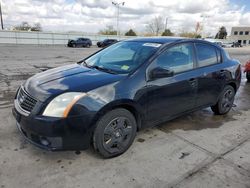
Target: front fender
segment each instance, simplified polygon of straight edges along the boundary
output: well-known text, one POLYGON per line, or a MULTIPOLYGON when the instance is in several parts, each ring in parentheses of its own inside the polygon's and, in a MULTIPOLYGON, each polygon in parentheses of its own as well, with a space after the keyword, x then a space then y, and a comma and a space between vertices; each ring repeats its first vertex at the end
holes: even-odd
MULTIPOLYGON (((137 120, 139 128, 141 123, 145 118, 145 109, 136 102, 131 99, 117 99, 111 100, 111 98, 105 100, 102 98, 95 95, 88 94, 79 100, 77 102, 70 111, 69 116, 80 116, 84 117, 84 121, 88 127, 94 130, 95 125, 98 120, 106 113, 111 110, 115 108, 124 108, 128 110, 134 115, 137 120)), ((105 94, 101 95, 99 95, 103 97, 105 94)))

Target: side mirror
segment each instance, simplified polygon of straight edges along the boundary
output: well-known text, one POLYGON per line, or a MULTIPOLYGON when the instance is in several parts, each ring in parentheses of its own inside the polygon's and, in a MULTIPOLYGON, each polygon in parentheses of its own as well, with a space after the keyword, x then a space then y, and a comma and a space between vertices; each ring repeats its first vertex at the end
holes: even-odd
POLYGON ((153 69, 150 71, 150 79, 164 78, 168 77, 172 77, 174 75, 174 71, 168 69, 160 68, 162 67, 157 67, 153 69))

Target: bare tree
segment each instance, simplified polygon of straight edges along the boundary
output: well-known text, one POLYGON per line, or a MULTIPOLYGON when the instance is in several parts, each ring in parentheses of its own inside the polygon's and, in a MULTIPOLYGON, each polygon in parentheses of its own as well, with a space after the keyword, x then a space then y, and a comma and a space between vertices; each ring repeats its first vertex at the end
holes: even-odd
POLYGON ((34 26, 32 26, 26 21, 22 22, 21 24, 14 27, 14 30, 27 31, 42 31, 42 27, 40 23, 35 23, 34 26))
POLYGON ((38 22, 33 24, 35 25, 32 27, 31 26, 31 31, 42 31, 42 27, 40 23, 38 22))
POLYGON ((117 31, 114 30, 112 25, 108 25, 107 24, 106 29, 102 30, 101 29, 98 33, 102 35, 117 35, 117 31))
POLYGON ((156 17, 149 22, 146 26, 146 28, 148 32, 153 34, 157 36, 163 31, 164 27, 164 22, 162 17, 161 16, 157 16, 159 17, 156 17))
POLYGON ((21 24, 14 27, 14 30, 27 31, 31 29, 31 27, 28 22, 24 21, 21 23, 21 24))

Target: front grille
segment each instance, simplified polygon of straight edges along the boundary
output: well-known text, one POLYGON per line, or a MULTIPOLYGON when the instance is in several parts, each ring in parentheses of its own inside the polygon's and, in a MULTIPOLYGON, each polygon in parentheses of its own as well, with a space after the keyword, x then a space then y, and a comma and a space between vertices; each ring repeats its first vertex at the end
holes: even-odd
POLYGON ((21 108, 27 112, 31 112, 35 105, 36 105, 37 101, 37 100, 32 97, 27 93, 25 92, 23 88, 20 88, 20 89, 17 96, 17 100, 21 108))

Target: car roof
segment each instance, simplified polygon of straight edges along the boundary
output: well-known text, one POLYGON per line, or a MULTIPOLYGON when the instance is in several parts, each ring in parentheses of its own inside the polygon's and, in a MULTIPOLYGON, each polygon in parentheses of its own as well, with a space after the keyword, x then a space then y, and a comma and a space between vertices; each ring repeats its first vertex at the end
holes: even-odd
POLYGON ((167 43, 182 42, 182 41, 185 42, 200 42, 209 44, 213 44, 213 43, 200 39, 196 39, 180 37, 145 37, 141 38, 135 38, 126 40, 126 41, 143 42, 158 43, 163 44, 167 43))

